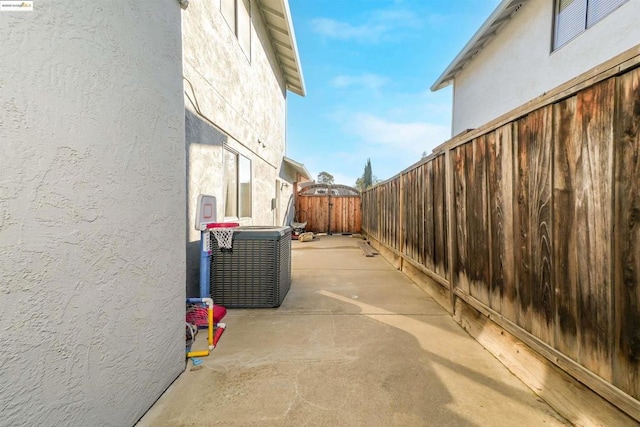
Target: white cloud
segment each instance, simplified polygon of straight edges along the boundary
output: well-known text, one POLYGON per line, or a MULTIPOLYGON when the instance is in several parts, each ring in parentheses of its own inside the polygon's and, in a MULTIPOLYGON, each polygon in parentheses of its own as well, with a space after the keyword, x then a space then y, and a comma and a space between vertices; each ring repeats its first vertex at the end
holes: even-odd
POLYGON ((373 42, 377 41, 386 28, 382 25, 376 25, 366 24, 357 26, 327 18, 316 18, 311 21, 312 29, 319 34, 331 38, 341 40, 354 40, 364 42, 373 42))
POLYGON ((422 17, 411 11, 400 9, 386 9, 384 10, 376 10, 369 14, 361 24, 354 24, 327 18, 316 18, 311 21, 312 30, 317 33, 326 37, 339 40, 352 40, 360 42, 376 43, 383 38, 392 37, 397 37, 402 29, 414 29, 419 28, 423 25, 423 21, 422 17))
POLYGON ((388 79, 386 77, 370 73, 366 73, 359 75, 340 75, 333 78, 330 82, 331 85, 338 88, 359 87, 376 91, 386 84, 388 79))
POLYGON ((346 125, 347 130, 356 135, 365 143, 375 145, 377 149, 387 151, 391 155, 404 157, 404 153, 412 157, 418 156, 425 150, 429 151, 449 139, 450 132, 446 126, 424 122, 402 122, 392 121, 366 113, 356 113, 346 125))
POLYGON ((374 175, 380 179, 388 179, 421 159, 422 153, 430 154, 433 149, 449 139, 450 134, 448 126, 419 121, 395 121, 368 113, 356 113, 344 119, 342 123, 343 128, 357 139, 358 143, 352 146, 352 151, 348 153, 343 153, 345 163, 350 165, 349 170, 354 169, 356 174, 361 174, 367 157, 371 159, 374 175))
MULTIPOLYGON (((372 13, 370 19, 371 22, 386 23, 388 27, 394 27, 398 28, 402 27, 407 28, 419 28, 422 24, 422 19, 414 12, 404 9, 387 9, 383 10, 377 10, 372 13)), ((429 14, 428 17, 431 19, 429 14)))

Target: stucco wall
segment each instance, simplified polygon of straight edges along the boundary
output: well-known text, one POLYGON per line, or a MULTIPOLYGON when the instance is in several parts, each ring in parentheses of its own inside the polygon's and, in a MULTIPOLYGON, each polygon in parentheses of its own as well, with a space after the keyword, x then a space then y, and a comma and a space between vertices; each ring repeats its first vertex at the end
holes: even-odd
MULTIPOLYGON (((224 220, 224 204, 222 151, 225 146, 252 160, 252 217, 239 220, 244 225, 264 225, 281 224, 282 218, 275 219, 275 210, 271 210, 271 200, 276 197, 276 184, 285 150, 286 98, 284 82, 263 21, 256 5, 252 2, 251 51, 249 56, 241 48, 238 41, 221 14, 219 0, 204 2, 191 2, 183 17, 183 38, 186 116, 187 186, 188 190, 187 207, 188 226, 187 231, 187 294, 197 296, 199 276, 199 234, 194 227, 197 196, 202 193, 216 196, 218 203, 218 221, 224 220)), ((288 201, 292 185, 283 190, 281 198, 288 201)))
POLYGON ((134 424, 184 369, 185 192, 184 117, 181 60, 181 11, 176 0, 146 2, 34 1, 34 12, 0 12, 0 248, 0 425, 102 425, 125 426, 134 424))
POLYGON ((454 82, 453 136, 467 129, 475 128, 539 96, 640 43, 640 26, 637 21, 640 14, 640 1, 631 0, 555 52, 551 52, 553 17, 553 1, 532 1, 526 3, 478 56, 457 75, 454 82))

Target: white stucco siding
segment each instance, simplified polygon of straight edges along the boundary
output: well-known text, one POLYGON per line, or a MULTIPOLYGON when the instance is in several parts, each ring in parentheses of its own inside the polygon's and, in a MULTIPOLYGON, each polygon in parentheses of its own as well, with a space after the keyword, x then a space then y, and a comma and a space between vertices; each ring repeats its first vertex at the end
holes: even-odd
POLYGON ((284 151, 286 102, 283 79, 260 14, 256 5, 252 5, 251 53, 249 59, 220 12, 218 1, 192 3, 184 13, 184 41, 185 77, 192 82, 202 112, 234 139, 271 164, 278 164, 284 151), (258 146, 258 138, 266 147, 258 146))
POLYGON ((56 0, 34 3, 34 12, 0 12, 0 257, 0 425, 133 425, 184 369, 185 224, 184 119, 181 61, 180 8, 175 0, 159 0, 155 2, 74 2, 56 0))
POLYGON ((452 134, 455 135, 467 129, 476 128, 533 99, 623 52, 640 44, 640 26, 637 21, 640 16, 640 1, 631 0, 555 52, 551 52, 551 42, 553 23, 553 1, 530 1, 525 4, 479 54, 455 77, 453 95, 454 101, 452 134))
POLYGON ((270 201, 276 197, 276 183, 285 149, 286 99, 285 83, 269 38, 268 33, 256 3, 252 1, 251 55, 243 51, 235 35, 220 12, 220 1, 215 1, 192 2, 183 13, 184 76, 190 84, 185 82, 187 174, 187 213, 189 223, 187 233, 188 256, 187 291, 192 296, 198 295, 199 271, 199 244, 200 234, 194 227, 197 197, 200 193, 214 195, 218 200, 217 216, 219 221, 224 220, 223 163, 223 146, 251 159, 252 175, 252 216, 238 220, 243 225, 271 225, 277 222, 270 201), (197 109, 191 102, 199 104, 197 109))

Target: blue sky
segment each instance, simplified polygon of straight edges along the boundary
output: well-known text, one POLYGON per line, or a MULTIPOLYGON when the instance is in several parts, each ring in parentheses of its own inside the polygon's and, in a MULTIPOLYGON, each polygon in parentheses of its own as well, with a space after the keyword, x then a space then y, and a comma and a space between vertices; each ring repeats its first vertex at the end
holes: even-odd
POLYGON ((500 0, 289 0, 307 92, 306 98, 289 92, 287 103, 287 156, 306 165, 314 180, 322 170, 331 173, 339 184, 354 185, 357 178, 362 175, 367 158, 371 159, 373 174, 380 179, 387 179, 419 160, 424 150, 428 153, 450 137, 451 121, 451 86, 434 93, 428 89, 496 7, 500 0))

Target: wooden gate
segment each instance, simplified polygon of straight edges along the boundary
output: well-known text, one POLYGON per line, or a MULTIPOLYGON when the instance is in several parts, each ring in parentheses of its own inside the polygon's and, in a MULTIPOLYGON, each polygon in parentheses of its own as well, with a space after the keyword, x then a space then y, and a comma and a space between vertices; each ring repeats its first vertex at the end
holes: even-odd
POLYGON ((296 216, 295 220, 298 222, 307 222, 306 231, 311 231, 315 233, 361 233, 361 199, 359 195, 339 195, 331 194, 330 190, 327 194, 318 194, 308 195, 298 194, 296 200, 296 216))

